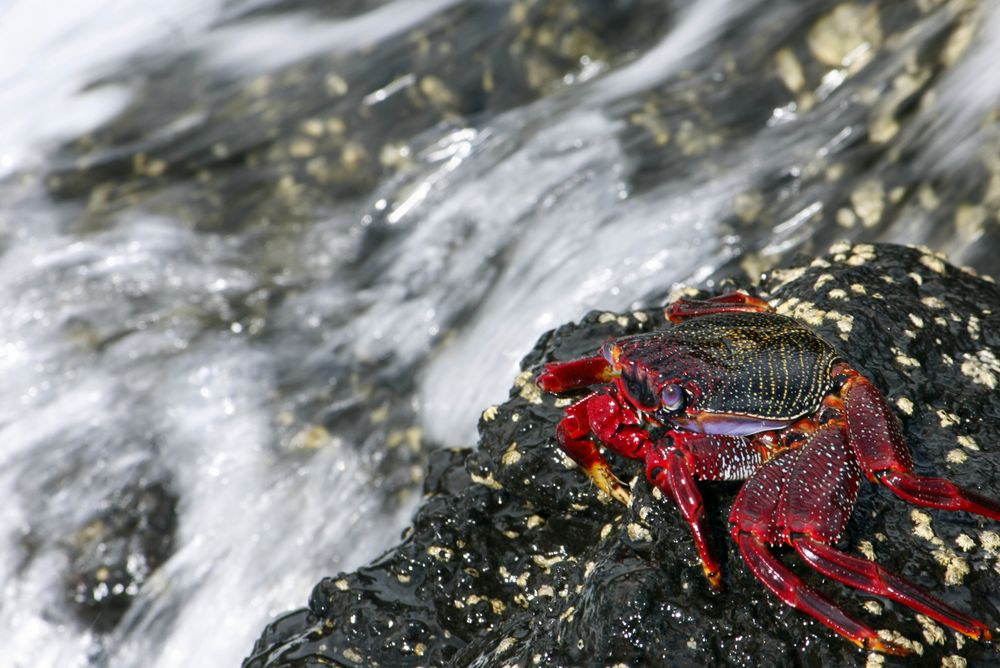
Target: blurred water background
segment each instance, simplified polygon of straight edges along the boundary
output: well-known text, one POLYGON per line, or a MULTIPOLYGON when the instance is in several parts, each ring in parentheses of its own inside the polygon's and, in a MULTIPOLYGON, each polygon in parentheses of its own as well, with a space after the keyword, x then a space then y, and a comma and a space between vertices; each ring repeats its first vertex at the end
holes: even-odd
POLYGON ((477 416, 506 395, 523 355, 543 331, 595 309, 630 310, 682 284, 709 284, 728 271, 756 274, 796 252, 817 253, 837 239, 923 243, 980 272, 997 275, 1000 183, 1000 10, 993 1, 930 0, 867 2, 708 0, 481 0, 266 0, 37 2, 0 0, 0 499, 0 617, 4 666, 235 666, 271 617, 302 604, 318 578, 365 563, 397 540, 416 504, 428 449, 475 446, 477 416))

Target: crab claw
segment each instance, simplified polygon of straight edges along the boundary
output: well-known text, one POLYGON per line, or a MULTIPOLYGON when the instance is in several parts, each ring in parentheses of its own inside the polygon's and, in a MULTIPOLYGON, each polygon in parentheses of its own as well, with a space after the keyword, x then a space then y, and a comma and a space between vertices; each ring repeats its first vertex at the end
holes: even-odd
POLYGON ((627 506, 631 505, 631 493, 628 487, 611 471, 610 467, 604 466, 596 466, 587 471, 588 475, 592 478, 594 482, 598 487, 612 498, 627 506))
MULTIPOLYGON (((592 419, 606 424, 610 415, 612 420, 618 405, 611 396, 594 393, 566 409, 566 416, 559 424, 556 431, 557 440, 565 453, 578 464, 598 487, 612 498, 627 506, 632 502, 629 489, 614 473, 596 443, 588 438, 593 428, 592 419)), ((619 436, 627 441, 629 433, 634 440, 629 446, 633 448, 641 448, 646 433, 639 430, 626 431, 619 436)), ((617 424, 612 424, 609 428, 619 433, 617 424)))
POLYGON ((544 392, 559 393, 609 381, 613 378, 613 367, 601 356, 595 356, 567 362, 546 364, 537 378, 537 383, 544 392))

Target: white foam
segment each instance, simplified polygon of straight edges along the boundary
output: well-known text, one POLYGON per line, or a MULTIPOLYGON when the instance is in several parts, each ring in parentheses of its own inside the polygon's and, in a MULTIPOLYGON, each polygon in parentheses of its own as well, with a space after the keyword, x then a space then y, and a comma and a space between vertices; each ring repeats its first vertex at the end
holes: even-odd
POLYGON ((245 75, 252 72, 272 70, 320 54, 343 54, 361 50, 390 39, 452 6, 458 4, 460 0, 396 0, 359 15, 337 20, 319 20, 305 13, 282 16, 267 16, 242 20, 235 24, 205 34, 199 47, 204 53, 209 64, 245 75))
POLYGON ((0 178, 16 171, 36 166, 44 148, 55 142, 76 136, 97 126, 124 108, 133 93, 123 84, 109 84, 92 87, 94 79, 114 71, 115 65, 142 51, 167 50, 183 46, 185 41, 201 31, 212 21, 222 0, 181 0, 169 3, 152 4, 143 0, 96 0, 84 3, 61 0, 41 3, 30 0, 12 0, 0 9, 0 178))

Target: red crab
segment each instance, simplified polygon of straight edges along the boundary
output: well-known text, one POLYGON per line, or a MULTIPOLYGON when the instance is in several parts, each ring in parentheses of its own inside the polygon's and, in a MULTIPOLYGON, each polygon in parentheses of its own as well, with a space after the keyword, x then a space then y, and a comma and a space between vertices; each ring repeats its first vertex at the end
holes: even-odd
POLYGON ((782 601, 810 615, 866 650, 905 655, 907 648, 880 638, 874 630, 850 617, 833 601, 811 588, 773 554, 768 546, 791 545, 814 569, 850 587, 894 600, 975 639, 991 640, 990 628, 869 560, 850 555, 833 547, 847 524, 863 477, 885 486, 905 500, 921 506, 965 511, 1000 520, 1000 503, 942 479, 915 475, 900 424, 877 388, 844 361, 830 345, 794 319, 777 314, 763 300, 738 292, 706 300, 678 300, 664 310, 674 327, 609 341, 598 356, 547 365, 537 379, 543 390, 556 393, 601 384, 595 391, 568 407, 557 429, 558 444, 610 496, 628 505, 631 493, 612 471, 597 443, 630 458, 643 460, 649 481, 676 501, 691 530, 706 576, 713 587, 719 588, 720 568, 706 541, 704 510, 697 480, 746 480, 730 510, 731 533, 751 571, 782 601), (666 427, 666 437, 652 441, 644 425, 666 427))

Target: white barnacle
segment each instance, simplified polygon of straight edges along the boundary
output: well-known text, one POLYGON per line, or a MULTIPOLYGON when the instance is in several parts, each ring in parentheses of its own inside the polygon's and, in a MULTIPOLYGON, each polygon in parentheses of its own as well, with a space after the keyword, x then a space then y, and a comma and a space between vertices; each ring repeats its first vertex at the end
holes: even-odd
POLYGON ((950 450, 946 455, 946 461, 953 464, 962 464, 967 461, 968 457, 964 450, 957 448, 950 450))
POLYGON ((861 540, 858 545, 858 550, 870 561, 875 561, 875 555, 873 545, 870 541, 866 540, 861 540))
POLYGON ((913 652, 919 655, 923 655, 923 645, 917 641, 911 640, 907 638, 897 631, 884 629, 879 629, 877 632, 881 639, 893 644, 908 648, 913 652))
POLYGON ((931 518, 930 514, 920 510, 912 509, 910 515, 914 525, 913 533, 918 536, 924 539, 932 542, 938 540, 931 527, 931 518))
POLYGON ((962 373, 977 383, 987 386, 991 390, 997 387, 997 377, 1000 372, 1000 362, 990 349, 979 350, 974 356, 968 353, 962 353, 963 360, 961 367, 962 373))
MULTIPOLYGON (((883 215, 885 203, 885 194, 883 185, 880 181, 873 179, 862 184, 850 197, 853 208, 865 227, 871 227, 877 224, 883 215)), ((859 244, 853 247, 853 254, 848 260, 848 264, 857 265, 863 264, 873 258, 873 253, 866 252, 873 247, 865 244, 859 244)))
POLYGON ((352 648, 345 648, 341 653, 344 658, 353 663, 358 664, 362 663, 364 659, 363 655, 356 650, 352 648))
POLYGON ((772 290, 777 290, 794 281, 802 277, 806 271, 806 267, 798 267, 790 269, 775 269, 770 273, 773 280, 772 290))
POLYGON ((968 552, 975 548, 975 540, 967 534, 963 533, 958 535, 955 540, 956 544, 964 551, 968 552))
POLYGON ((978 317, 974 315, 970 315, 967 324, 967 331, 971 339, 979 339, 980 335, 980 321, 978 317))
POLYGON ((828 254, 840 254, 848 252, 851 248, 851 244, 845 240, 840 240, 831 245, 828 250, 828 254))
POLYGON ((945 263, 937 256, 925 254, 921 256, 919 261, 925 266, 937 273, 943 274, 945 271, 945 263))
POLYGON ((630 540, 638 542, 652 542, 653 537, 648 528, 636 523, 629 523, 627 526, 627 532, 630 540))
POLYGON ((959 435, 956 439, 961 446, 967 449, 975 451, 981 450, 980 449, 977 443, 971 436, 965 435, 959 435))
POLYGON ((928 645, 938 644, 943 645, 946 639, 945 631, 932 620, 924 615, 916 614, 917 619, 923 628, 923 635, 928 645))
POLYGON ((547 574, 553 565, 557 564, 564 561, 564 557, 557 555, 550 557, 546 557, 543 555, 536 554, 532 556, 533 563, 543 568, 543 569, 547 574))
POLYGON ((517 376, 514 383, 519 389, 519 395, 529 403, 538 404, 542 403, 542 393, 541 389, 534 381, 534 374, 530 371, 524 371, 517 376))
POLYGON ((816 292, 826 283, 830 281, 834 280, 834 275, 827 273, 823 273, 825 274, 820 275, 814 283, 813 288, 816 292))
POLYGON ((555 590, 551 585, 545 584, 538 588, 536 593, 538 597, 544 597, 551 598, 555 596, 555 590))
POLYGON ((505 653, 515 646, 517 642, 516 638, 509 636, 502 639, 497 645, 494 654, 499 655, 505 653))
POLYGON ((885 655, 872 651, 868 653, 865 665, 865 668, 879 668, 885 664, 885 655))
POLYGON ((930 308, 943 309, 945 306, 944 302, 940 299, 936 297, 932 296, 928 296, 921 299, 921 302, 926 306, 930 308))
POLYGON ((474 483, 483 485, 491 489, 499 490, 503 489, 503 486, 497 481, 496 481, 491 473, 484 477, 474 473, 470 473, 470 478, 474 483))
POLYGON ((937 411, 940 426, 945 428, 954 425, 959 424, 960 420, 959 415, 942 410, 937 411))
POLYGON ((906 354, 898 348, 894 348, 892 349, 895 354, 895 361, 901 366, 918 368, 921 366, 918 360, 906 354))
POLYGON ((979 531, 980 542, 983 548, 988 554, 993 555, 1000 553, 1000 535, 996 532, 988 530, 979 531))
POLYGON ((448 561, 452 559, 454 552, 449 547, 437 545, 431 545, 426 550, 429 555, 439 561, 448 561))
POLYGON ((970 567, 967 561, 948 547, 943 546, 934 551, 935 559, 945 567, 945 572, 944 581, 946 585, 956 585, 961 584, 965 577, 970 571, 970 567))

